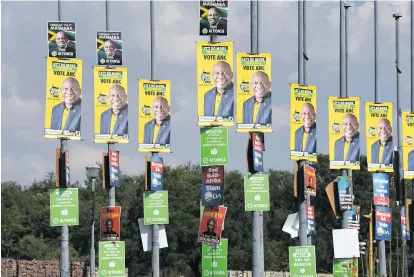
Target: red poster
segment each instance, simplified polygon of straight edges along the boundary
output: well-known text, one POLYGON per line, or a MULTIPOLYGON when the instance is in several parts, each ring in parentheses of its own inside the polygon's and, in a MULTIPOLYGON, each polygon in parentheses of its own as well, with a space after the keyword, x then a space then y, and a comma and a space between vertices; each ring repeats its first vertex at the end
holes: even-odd
POLYGON ((219 206, 220 207, 205 207, 202 218, 200 224, 198 236, 198 242, 202 242, 210 244, 219 244, 220 240, 225 217, 227 209, 227 207, 219 206))
POLYGON ((307 206, 307 211, 306 218, 312 220, 314 220, 314 206, 307 206))
POLYGON ((316 177, 315 168, 312 167, 308 165, 305 165, 305 193, 312 196, 316 196, 316 177))
POLYGON ((211 184, 222 185, 224 184, 224 166, 203 166, 202 169, 202 184, 207 185, 211 184))
POLYGON ((101 241, 120 241, 120 226, 121 208, 120 206, 117 206, 113 207, 105 207, 101 208, 101 216, 100 227, 101 241))
POLYGON ((158 173, 163 173, 163 165, 162 161, 151 161, 151 172, 158 173))
POLYGON ((253 148, 254 150, 259 152, 262 153, 263 151, 263 146, 261 138, 258 134, 254 133, 253 134, 253 148))
POLYGON ((110 159, 109 160, 110 166, 112 166, 118 168, 119 168, 119 151, 111 150, 109 152, 110 159))

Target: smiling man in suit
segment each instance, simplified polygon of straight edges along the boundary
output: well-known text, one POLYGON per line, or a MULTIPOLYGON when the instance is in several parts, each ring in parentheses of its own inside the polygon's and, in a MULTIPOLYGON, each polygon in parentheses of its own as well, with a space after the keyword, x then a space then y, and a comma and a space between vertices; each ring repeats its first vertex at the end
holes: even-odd
POLYGON ((252 80, 251 84, 253 91, 254 95, 248 99, 243 103, 243 124, 271 124, 272 109, 271 108, 272 103, 271 98, 271 83, 268 76, 264 71, 258 71, 252 75, 252 80))
POLYGON ((371 163, 376 164, 392 164, 393 150, 392 132, 392 128, 389 120, 385 118, 382 118, 378 120, 376 131, 379 139, 371 146, 371 163))
POLYGON ((204 116, 227 117, 233 117, 234 99, 233 80, 233 73, 229 64, 223 61, 218 61, 213 67, 213 80, 215 87, 208 91, 204 96, 204 116))
POLYGON ((305 103, 302 107, 302 112, 301 114, 303 126, 297 129, 295 133, 295 147, 294 151, 313 153, 317 152, 316 151, 316 124, 315 119, 316 121, 316 115, 314 107, 311 103, 305 103))
POLYGON ((100 134, 108 134, 122 136, 128 133, 128 112, 127 95, 125 90, 123 86, 117 84, 112 86, 109 90, 108 95, 109 102, 112 107, 101 114, 100 127, 100 134))
POLYGON ((160 145, 170 144, 170 114, 169 116, 170 108, 169 103, 165 97, 156 97, 153 101, 152 105, 152 109, 154 116, 152 120, 145 124, 144 129, 144 144, 162 144, 160 145))
POLYGON ((80 131, 81 117, 81 89, 79 83, 74 77, 69 77, 64 79, 61 86, 61 91, 62 97, 64 101, 60 103, 53 107, 52 112, 51 120, 51 124, 50 128, 56 130, 67 130, 71 132, 80 131))
POLYGON ((334 153, 334 161, 350 161, 352 162, 359 161, 360 157, 360 142, 359 125, 358 120, 356 116, 352 114, 347 114, 343 116, 341 125, 344 135, 335 142, 334 153))

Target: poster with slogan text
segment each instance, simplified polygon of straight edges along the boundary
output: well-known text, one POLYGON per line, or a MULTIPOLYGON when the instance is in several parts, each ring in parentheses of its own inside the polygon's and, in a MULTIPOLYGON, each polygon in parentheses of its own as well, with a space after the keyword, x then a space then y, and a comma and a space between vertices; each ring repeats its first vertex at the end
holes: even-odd
POLYGON ((296 84, 291 84, 290 87, 291 98, 290 105, 290 156, 291 160, 307 160, 315 162, 317 161, 317 147, 316 124, 317 117, 316 116, 316 86, 303 86, 296 84))
POLYGON ((237 132, 259 132, 268 133, 272 132, 272 111, 271 72, 271 53, 266 53, 256 54, 256 55, 245 53, 237 53, 237 82, 236 86, 237 95, 236 99, 237 123, 237 132))
POLYGON ((220 42, 216 43, 202 42, 197 42, 197 77, 198 99, 198 126, 234 126, 234 100, 235 96, 233 79, 234 65, 233 51, 234 47, 234 42, 220 42))
POLYGON ((402 112, 402 137, 403 163, 404 179, 414 179, 414 113, 402 112))
POLYGON ((104 32, 97 32, 97 64, 105 66, 114 65, 122 65, 123 52, 123 48, 122 33, 120 32, 115 32, 111 31, 111 32, 106 31, 104 32))
POLYGON ((44 133, 45 138, 65 138, 73 140, 81 140, 81 116, 82 92, 82 60, 60 60, 56 58, 47 58, 47 67, 45 112, 44 133))
POLYGON ((57 22, 47 21, 48 35, 48 57, 54 57, 62 59, 72 59, 76 58, 76 35, 75 22, 57 22))
POLYGON ((200 0, 200 11, 199 36, 227 36, 228 11, 228 0, 200 0))
POLYGON ((151 81, 153 80, 140 79, 138 86, 139 90, 138 125, 138 152, 171 152, 170 136, 171 124, 171 85, 169 80, 151 81))
POLYGON ((373 172, 380 171, 389 172, 393 172, 393 116, 392 103, 383 103, 365 102, 366 130, 367 160, 368 167, 367 171, 373 172))
POLYGON ((97 143, 129 143, 128 122, 128 97, 127 68, 118 68, 110 69, 99 67, 94 67, 94 142, 97 143))
POLYGON ((360 132, 360 97, 354 97, 344 98, 338 97, 328 97, 329 133, 329 153, 330 169, 345 169, 360 170, 360 143, 361 139, 360 132))

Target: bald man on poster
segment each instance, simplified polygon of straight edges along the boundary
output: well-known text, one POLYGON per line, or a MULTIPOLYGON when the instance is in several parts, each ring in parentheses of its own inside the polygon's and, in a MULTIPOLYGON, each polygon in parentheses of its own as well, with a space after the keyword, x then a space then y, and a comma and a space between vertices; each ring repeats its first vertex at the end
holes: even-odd
POLYGON ((218 61, 213 67, 212 76, 215 87, 209 90, 204 96, 204 116, 227 117, 233 117, 234 101, 234 86, 232 81, 233 77, 233 73, 230 66, 227 62, 223 61, 218 61))
POLYGON ((144 129, 144 144, 159 144, 163 145, 170 144, 170 117, 169 113, 170 111, 170 107, 168 101, 165 97, 159 97, 154 98, 152 105, 152 110, 154 115, 153 119, 145 124, 144 129))
POLYGON ((392 128, 389 120, 385 118, 382 118, 378 120, 376 131, 379 139, 371 146, 371 163, 376 164, 392 164, 393 151, 392 128))
POLYGON ((360 157, 360 142, 359 125, 357 117, 353 114, 347 114, 343 116, 341 125, 343 132, 344 136, 336 140, 334 148, 334 161, 350 161, 352 162, 359 161, 360 157))
POLYGON ((311 153, 316 153, 316 146, 317 142, 316 135, 316 113, 314 107, 311 103, 305 103, 302 107, 301 118, 302 116, 302 124, 304 125, 297 129, 295 133, 295 147, 294 151, 304 152, 311 153))
POLYGON ((100 134, 108 134, 122 136, 128 134, 128 112, 127 95, 125 90, 123 86, 116 84, 109 89, 108 96, 109 102, 111 106, 110 108, 101 114, 100 125, 100 134))
POLYGON ((271 124, 272 111, 271 104, 272 106, 271 93, 271 83, 268 76, 264 71, 258 71, 253 74, 251 84, 253 91, 254 95, 248 99, 243 103, 243 124, 271 124))

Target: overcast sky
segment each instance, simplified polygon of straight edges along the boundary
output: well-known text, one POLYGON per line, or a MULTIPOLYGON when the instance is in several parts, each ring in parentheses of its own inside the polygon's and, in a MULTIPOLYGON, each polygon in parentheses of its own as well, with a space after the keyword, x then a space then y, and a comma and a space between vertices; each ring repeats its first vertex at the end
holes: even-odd
MULTIPOLYGON (((36 180, 43 178, 48 171, 55 171, 55 148, 60 146, 58 140, 43 138, 45 96, 47 41, 47 21, 57 20, 57 2, 2 2, 1 20, 2 52, 1 78, 2 138, 2 181, 13 180, 25 186, 36 180)), ((174 153, 162 155, 165 165, 176 165, 190 161, 197 164, 200 160, 199 131, 197 125, 196 40, 208 40, 198 35, 199 1, 157 2, 155 3, 156 67, 156 79, 170 79, 172 86, 172 146, 174 153)), ((261 1, 259 5, 259 52, 272 52, 273 133, 266 136, 265 168, 293 170, 293 163, 289 158, 289 83, 297 83, 297 2, 279 2, 261 1)), ((145 153, 137 153, 137 78, 150 78, 149 3, 140 1, 126 2, 109 2, 108 31, 121 31, 124 42, 124 65, 128 70, 130 144, 116 146, 121 155, 120 162, 121 170, 129 174, 139 174, 143 172, 145 153)), ((70 141, 71 180, 83 183, 85 178, 85 167, 101 160, 101 152, 107 151, 106 145, 93 143, 93 67, 96 63, 96 31, 105 31, 105 3, 100 1, 88 2, 61 2, 61 21, 76 21, 77 58, 84 60, 83 82, 82 141, 70 141)), ((339 95, 339 2, 312 2, 307 4, 308 57, 308 84, 317 85, 318 152, 328 153, 327 98, 339 95)), ((408 111, 410 107, 410 25, 409 2, 388 2, 380 1, 379 5, 379 57, 380 101, 393 101, 396 109, 395 77, 395 24, 392 14, 398 12, 402 14, 400 26, 401 108, 408 111)), ((374 100, 374 77, 373 2, 354 2, 349 11, 349 96, 361 96, 361 103, 374 100)), ((250 52, 250 5, 248 1, 230 1, 228 37, 218 39, 235 42, 235 52, 250 52)), ((248 134, 238 134, 232 127, 229 132, 229 165, 225 168, 245 171, 245 151, 248 134)), ((366 127, 361 105, 361 129, 366 127)), ((360 148, 364 155, 366 147, 364 142, 360 148)))

